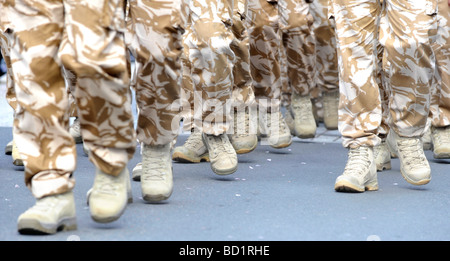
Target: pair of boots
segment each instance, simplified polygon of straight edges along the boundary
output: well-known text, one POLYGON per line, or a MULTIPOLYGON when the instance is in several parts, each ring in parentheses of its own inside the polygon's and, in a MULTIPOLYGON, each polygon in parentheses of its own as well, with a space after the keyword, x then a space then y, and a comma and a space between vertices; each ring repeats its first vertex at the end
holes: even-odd
POLYGON ((424 153, 423 144, 421 137, 402 137, 391 131, 386 141, 381 143, 375 151, 373 147, 361 146, 354 148, 350 148, 348 154, 348 160, 343 174, 336 179, 335 186, 335 190, 341 192, 360 192, 378 190, 377 171, 391 168, 390 158, 392 153, 398 157, 400 161, 400 171, 404 179, 411 184, 416 185, 423 185, 428 183, 431 179, 431 169, 424 153))
MULTIPOLYGON (((19 233, 28 234, 52 234, 62 230, 72 230, 77 228, 75 205, 73 192, 69 191, 64 193, 42 197, 37 199, 35 205, 30 208, 18 217, 18 229, 19 233)), ((92 219, 97 222, 104 223, 111 222, 118 219, 123 213, 128 203, 132 201, 129 173, 126 167, 116 176, 107 174, 97 168, 93 186, 88 193, 88 203, 92 219)))
POLYGON ((285 116, 286 121, 292 134, 302 139, 315 138, 317 127, 317 122, 322 121, 326 129, 330 130, 334 130, 338 129, 338 116, 339 94, 339 90, 332 90, 330 91, 324 91, 320 100, 322 107, 318 108, 318 102, 312 102, 310 95, 301 96, 297 93, 293 91, 291 98, 291 104, 287 108, 285 116))
MULTIPOLYGON (((135 181, 141 181, 141 188, 143 199, 149 202, 158 202, 169 198, 172 193, 173 187, 173 183, 171 159, 171 144, 170 144, 152 146, 143 144, 142 153, 142 162, 137 164, 133 170, 132 174, 135 181)), ((76 143, 83 143, 81 135, 80 120, 76 118, 70 128, 69 131, 76 143)), ((87 148, 83 146, 84 151, 87 155, 87 148)))
MULTIPOLYGON (((421 138, 423 150, 432 150, 434 159, 450 159, 450 126, 443 127, 439 127, 431 126, 425 133, 421 138)), ((384 169, 391 169, 391 157, 395 158, 398 157, 397 152, 397 148, 395 140, 395 135, 390 132, 387 136, 387 138, 382 140, 380 144, 374 148, 374 153, 375 161, 377 165, 377 170, 381 171, 384 169)))
MULTIPOLYGON (((76 220, 74 198, 72 191, 60 194, 47 196, 37 199, 36 204, 18 217, 18 231, 25 234, 34 233, 53 234, 60 230, 69 230, 76 229, 76 220)), ((97 222, 102 223, 107 223, 117 220, 123 213, 128 203, 132 202, 132 197, 129 170, 125 167, 117 176, 111 175, 97 169, 93 186, 87 193, 87 202, 89 206, 91 218, 97 222)), ((171 150, 172 144, 155 146, 143 145, 142 154, 142 169, 138 176, 140 177, 143 199, 150 202, 155 202, 167 199, 172 193, 173 187, 171 150)))
MULTIPOLYGON (((256 133, 252 133, 252 129, 250 126, 250 122, 249 110, 234 113, 233 134, 210 135, 194 130, 183 145, 175 148, 172 158, 176 161, 191 163, 198 163, 204 161, 210 161, 213 172, 219 175, 226 175, 234 173, 237 169, 237 154, 242 154, 251 152, 256 148, 258 141, 258 137, 256 133)), ((269 145, 275 148, 283 148, 289 146, 292 141, 290 132, 280 112, 268 113, 261 117, 259 123, 260 137, 266 137, 269 145)))
POLYGON ((247 109, 242 111, 235 111, 234 115, 233 134, 210 135, 194 129, 191 134, 183 145, 175 148, 171 159, 179 162, 192 163, 198 163, 203 161, 210 162, 212 171, 219 175, 228 175, 234 173, 237 169, 238 162, 237 155, 251 152, 256 148, 258 141, 256 135, 251 133, 250 126, 249 112, 247 109))

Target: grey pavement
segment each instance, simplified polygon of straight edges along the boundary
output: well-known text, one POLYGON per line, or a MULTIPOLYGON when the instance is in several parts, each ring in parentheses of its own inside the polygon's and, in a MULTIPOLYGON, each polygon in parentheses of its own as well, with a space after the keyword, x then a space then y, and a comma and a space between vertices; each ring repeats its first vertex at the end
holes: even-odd
MULTIPOLYGON (((0 225, 0 241, 65 241, 69 240, 92 241, 313 241, 446 241, 450 240, 450 175, 449 160, 434 160, 431 151, 426 151, 432 170, 432 182, 423 186, 410 185, 400 176, 398 159, 392 159, 392 169, 378 173, 379 191, 359 193, 339 193, 334 191, 334 181, 343 171, 347 158, 347 151, 342 146, 338 131, 328 131, 320 124, 316 138, 304 140, 296 138, 290 148, 276 149, 260 144, 252 153, 239 155, 239 168, 233 175, 219 176, 213 173, 208 163, 191 164, 173 163, 174 189, 172 196, 162 203, 150 204, 142 200, 139 182, 132 181, 133 201, 119 220, 108 224, 98 224, 91 219, 86 201, 86 193, 92 184, 94 176, 94 166, 84 154, 81 144, 77 145, 78 156, 77 169, 74 175, 76 180, 75 195, 78 226, 77 230, 61 232, 51 235, 40 236, 20 235, 16 229, 18 216, 34 204, 34 199, 24 183, 23 168, 14 166, 11 157, 3 153, 3 148, 12 138, 12 113, 4 100, 0 98, 0 225)), ((140 160, 139 147, 128 167, 130 171, 140 160)), ((180 145, 186 140, 188 133, 181 132, 176 145, 180 145)))
MULTIPOLYGON (((81 145, 77 145, 78 155, 78 166, 75 173, 76 185, 74 190, 77 210, 78 230, 61 232, 54 235, 38 236, 20 235, 16 229, 16 220, 21 213, 34 204, 34 200, 23 180, 23 169, 12 165, 11 157, 1 153, 0 158, 0 240, 11 241, 63 241, 70 240, 93 241, 361 241, 371 240, 392 241, 446 241, 450 239, 449 207, 450 195, 448 187, 450 183, 449 160, 433 160, 430 150, 426 152, 433 172, 432 182, 423 186, 413 186, 406 182, 399 172, 398 159, 393 159, 392 170, 379 172, 379 191, 363 193, 336 193, 333 188, 335 179, 343 170, 348 155, 340 143, 337 131, 328 132, 321 126, 318 131, 323 133, 316 138, 305 141, 295 138, 290 148, 276 149, 261 144, 253 153, 239 155, 239 166, 237 172, 228 176, 217 176, 211 171, 209 163, 189 164, 173 163, 174 192, 167 201, 157 204, 145 203, 141 197, 139 182, 132 182, 134 202, 128 206, 123 216, 117 221, 107 224, 96 223, 90 218, 85 194, 92 184, 94 175, 94 168, 82 151, 81 145)), ((0 127, 0 144, 5 145, 12 138, 11 127, 0 127)), ((130 170, 141 159, 138 152, 128 166, 130 170)), ((182 144, 188 136, 183 132, 176 143, 182 144)))

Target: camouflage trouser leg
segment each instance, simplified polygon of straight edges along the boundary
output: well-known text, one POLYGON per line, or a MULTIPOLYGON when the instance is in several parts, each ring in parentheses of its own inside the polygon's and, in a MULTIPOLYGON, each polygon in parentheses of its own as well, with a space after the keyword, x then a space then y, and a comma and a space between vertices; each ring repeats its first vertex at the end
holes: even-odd
MULTIPOLYGON (((254 99, 254 95, 250 70, 249 40, 245 22, 244 22, 247 17, 247 0, 234 1, 233 15, 232 19, 233 23, 231 29, 234 36, 230 45, 231 50, 235 53, 235 57, 236 59, 233 68, 233 83, 231 99, 232 99, 232 107, 252 106, 254 99)), ((194 107, 198 108, 200 105, 194 106, 194 88, 191 76, 192 71, 192 67, 187 57, 189 56, 189 47, 187 44, 193 36, 192 26, 188 26, 184 36, 185 40, 183 41, 185 46, 182 58, 183 62, 183 69, 182 92, 181 91, 182 102, 188 106, 183 106, 184 111, 183 112, 184 117, 183 126, 184 130, 189 130, 193 128, 194 107)))
POLYGON ((6 84, 7 89, 6 93, 6 97, 8 104, 12 107, 15 112, 17 105, 16 95, 14 88, 14 82, 12 72, 11 61, 10 57, 11 39, 9 39, 10 35, 7 33, 10 28, 11 22, 8 15, 10 6, 9 8, 8 4, 4 1, 0 1, 0 42, 2 55, 7 67, 6 84))
POLYGON ((75 57, 63 56, 64 65, 76 72, 79 78, 76 95, 85 140, 91 152, 90 159, 104 172, 116 175, 124 168, 135 151, 135 144, 128 88, 121 80, 112 78, 122 74, 125 67, 113 59, 120 60, 124 53, 124 45, 117 50, 123 50, 120 54, 114 55, 109 51, 115 49, 107 45, 104 39, 113 40, 120 43, 115 37, 109 39, 95 36, 105 32, 111 33, 115 31, 108 27, 110 14, 105 6, 88 7, 87 2, 79 2, 67 1, 66 11, 62 1, 16 1, 11 10, 12 19, 17 22, 11 28, 13 39, 11 54, 18 105, 14 126, 14 137, 24 160, 25 168, 25 181, 36 198, 61 193, 73 189, 75 182, 72 174, 76 166, 76 149, 73 139, 68 132, 68 100, 58 52, 62 40, 64 27, 68 29, 69 41, 74 49, 75 57), (69 16, 70 25, 64 23, 65 15, 69 16), (96 67, 96 63, 103 66, 107 74, 102 74, 102 66, 96 67), (81 31, 90 37, 82 38, 81 31), (94 35, 88 28, 97 30, 94 35), (82 16, 80 23, 74 22, 82 16), (103 27, 97 25, 104 21, 103 27))
POLYGON ((312 28, 313 18, 310 12, 310 5, 303 0, 278 0, 279 20, 280 28, 283 38, 282 42, 285 48, 286 54, 286 64, 287 76, 289 80, 290 86, 294 91, 302 96, 308 95, 315 84, 314 78, 315 66, 315 41, 312 32, 312 28))
MULTIPOLYGON (((192 36, 185 39, 185 48, 187 48, 188 58, 191 65, 191 74, 194 87, 194 100, 197 100, 201 109, 201 115, 194 113, 194 123, 195 127, 201 129, 204 133, 218 135, 227 132, 231 118, 229 112, 230 108, 226 103, 231 102, 233 81, 233 65, 235 61, 235 55, 231 47, 234 37, 233 33, 231 29, 233 13, 233 1, 225 0, 192 0, 189 5, 189 9, 190 23, 192 27, 192 36)), ((194 110, 197 105, 194 101, 194 110)))
POLYGON ((178 0, 174 1, 170 0, 130 0, 129 5, 129 10, 126 39, 127 45, 135 57, 135 81, 136 101, 138 108, 137 135, 138 141, 148 145, 159 145, 166 144, 174 140, 178 134, 180 118, 179 107, 174 105, 179 98, 182 72, 180 57, 182 53, 182 34, 185 27, 185 21, 182 17, 182 2, 178 0))
POLYGON ((432 125, 436 127, 445 127, 450 125, 450 8, 446 0, 439 0, 438 19, 439 26, 437 35, 438 35, 435 47, 437 78, 437 87, 435 92, 433 93, 431 110, 432 112, 432 125))
POLYGON ((7 86, 6 95, 6 99, 8 103, 13 109, 15 111, 17 104, 17 102, 14 88, 14 84, 12 74, 11 62, 10 57, 10 40, 8 37, 7 31, 9 27, 10 22, 8 16, 8 6, 4 1, 0 1, 0 45, 3 58, 6 64, 7 69, 6 80, 6 88, 7 86))
POLYGON ((11 55, 15 87, 18 103, 14 124, 14 139, 24 160, 25 170, 25 181, 35 197, 40 197, 64 192, 73 188, 75 182, 72 176, 76 163, 76 151, 73 140, 67 131, 68 125, 67 109, 68 105, 64 82, 60 68, 61 64, 57 56, 64 26, 62 2, 43 3, 38 5, 31 1, 15 1, 15 5, 9 8, 11 17, 16 21, 9 29, 12 37, 11 55))
POLYGON ((233 69, 234 82, 233 85, 232 99, 235 107, 250 106, 252 105, 255 99, 252 83, 252 78, 250 70, 250 61, 249 40, 248 29, 247 31, 245 20, 249 18, 247 17, 248 9, 248 0, 235 0, 234 2, 232 31, 234 35, 234 38, 230 46, 235 54, 236 60, 233 69))
POLYGON ((314 0, 311 5, 311 13, 314 19, 313 25, 313 29, 315 41, 316 55, 316 60, 315 64, 316 68, 315 77, 316 84, 320 92, 336 90, 339 88, 338 65, 336 46, 336 39, 334 26, 328 16, 328 10, 329 0, 314 0))
POLYGON ((133 124, 133 116, 131 108, 131 92, 129 86, 129 77, 126 59, 126 50, 124 40, 125 27, 124 16, 124 2, 120 0, 104 0, 100 1, 65 1, 66 27, 69 42, 72 47, 74 56, 66 55, 61 56, 65 68, 74 72, 77 77, 75 96, 80 121, 83 140, 89 151, 90 160, 100 169, 104 172, 113 175, 118 175, 127 164, 129 159, 133 156, 136 146, 136 137, 133 124))
POLYGON ((379 40, 385 49, 384 69, 387 81, 391 89, 389 94, 392 98, 389 104, 390 110, 390 127, 397 133, 402 136, 410 137, 423 135, 427 122, 430 106, 431 91, 434 87, 435 57, 432 46, 432 42, 436 35, 437 29, 437 0, 392 0, 384 2, 386 22, 388 26, 384 37, 379 40), (406 26, 411 27, 410 31, 404 31, 406 26))
POLYGON ((289 106, 291 103, 291 98, 292 92, 291 88, 289 84, 289 80, 287 70, 287 61, 286 50, 284 46, 285 45, 280 45, 281 50, 280 51, 280 60, 279 58, 280 65, 280 69, 281 89, 281 106, 289 106))
MULTIPOLYGON (((182 65, 182 80, 180 92, 180 97, 182 104, 183 131, 190 131, 194 126, 193 122, 194 114, 194 88, 192 80, 191 72, 192 70, 191 65, 188 59, 188 47, 183 47, 183 53, 181 57, 182 65)), ((186 31, 182 38, 184 39, 192 36, 191 26, 189 24, 186 28, 186 31)), ((183 40, 183 44, 185 44, 185 40, 183 40)))
MULTIPOLYGON (((15 112, 17 105, 17 101, 15 92, 14 87, 14 82, 12 72, 11 62, 10 55, 10 40, 8 39, 8 35, 1 31, 0 36, 1 52, 7 68, 6 81, 6 99, 8 103, 12 108, 15 112)), ((2 9, 3 7, 0 6, 2 9)))
MULTIPOLYGON (((77 82, 77 78, 74 72, 62 66, 62 71, 66 84, 66 88, 68 96, 69 102, 69 112, 68 112, 70 117, 76 117, 78 116, 76 104, 74 95, 77 82)), ((59 50, 59 56, 67 55, 70 56, 74 56, 73 49, 68 39, 67 31, 64 29, 62 39, 59 50)))
POLYGON ((249 37, 250 49, 250 61, 251 73, 253 80, 255 98, 259 105, 264 105, 273 110, 278 110, 281 102, 282 80, 281 75, 280 50, 281 41, 279 27, 278 4, 276 1, 259 0, 249 0, 248 7, 248 14, 247 25, 249 37))
MULTIPOLYGON (((390 113, 389 105, 390 99, 390 91, 389 84, 385 78, 382 62, 383 64, 384 56, 385 52, 384 51, 384 47, 378 44, 377 51, 377 62, 378 66, 377 67, 376 78, 380 93, 380 98, 382 114, 382 117, 378 131, 378 136, 381 138, 385 138, 388 133, 390 129, 389 125, 390 113)), ((383 24, 382 18, 380 24, 383 24)))
MULTIPOLYGON (((343 137, 343 146, 348 147, 356 147, 362 145, 374 146, 380 142, 377 133, 381 120, 381 107, 379 87, 376 77, 377 70, 378 22, 381 10, 378 0, 332 0, 330 15, 335 18, 338 41, 338 49, 340 73, 340 82, 339 129, 343 137)), ((387 0, 386 5, 386 17, 390 30, 382 43, 385 49, 386 59, 382 61, 387 64, 386 78, 392 91, 392 98, 389 105, 393 122, 391 126, 396 132, 403 136, 418 136, 422 135, 429 109, 430 92, 434 66, 430 63, 434 58, 429 39, 435 18, 432 10, 435 2, 431 0, 387 0), (403 26, 413 27, 411 35, 402 31, 403 26)))

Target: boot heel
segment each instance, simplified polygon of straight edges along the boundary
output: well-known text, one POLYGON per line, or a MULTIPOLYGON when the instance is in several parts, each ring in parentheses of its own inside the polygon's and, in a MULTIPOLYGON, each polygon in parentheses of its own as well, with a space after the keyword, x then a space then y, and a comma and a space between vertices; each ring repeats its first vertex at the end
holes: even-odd
POLYGON ((365 190, 368 191, 374 191, 378 190, 378 182, 376 177, 375 179, 374 179, 366 184, 365 186, 365 190))

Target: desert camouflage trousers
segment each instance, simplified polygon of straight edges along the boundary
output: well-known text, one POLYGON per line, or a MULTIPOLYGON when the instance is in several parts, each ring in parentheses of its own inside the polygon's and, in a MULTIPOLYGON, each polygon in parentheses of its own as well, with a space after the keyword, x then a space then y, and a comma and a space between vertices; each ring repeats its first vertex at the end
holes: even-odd
POLYGON ((260 106, 264 104, 269 110, 279 110, 281 97, 283 81, 283 73, 286 73, 287 84, 292 90, 303 96, 308 94, 314 86, 315 54, 315 45, 312 30, 313 19, 308 6, 305 0, 280 0, 276 1, 258 0, 249 0, 247 25, 250 41, 250 64, 256 101, 260 106))
POLYGON ((249 69, 247 44, 246 39, 246 31, 241 21, 245 18, 246 6, 245 1, 215 0, 190 0, 187 30, 183 40, 184 51, 183 62, 183 79, 182 98, 184 106, 183 112, 185 129, 192 127, 201 130, 205 133, 217 135, 227 133, 233 118, 231 113, 232 105, 242 103, 250 103, 253 98, 253 92, 250 85, 251 77, 248 73, 249 69))
POLYGON ((431 124, 436 127, 445 127, 450 125, 450 7, 447 2, 447 0, 439 0, 438 13, 438 29, 437 38, 434 46, 436 58, 437 85, 435 93, 433 92, 430 110, 432 114, 431 119, 431 124))
MULTIPOLYGON (((200 71, 193 67, 201 65, 197 59, 196 63, 192 63, 196 53, 195 47, 196 37, 195 27, 192 26, 193 22, 191 20, 194 16, 189 16, 188 26, 183 40, 184 52, 182 57, 183 65, 183 70, 182 91, 181 95, 183 103, 183 129, 187 131, 194 128, 212 134, 219 134, 231 131, 230 126, 232 114, 236 110, 244 109, 254 103, 254 95, 250 71, 249 42, 245 21, 247 12, 247 0, 238 0, 233 2, 231 24, 225 24, 225 30, 231 29, 232 35, 230 35, 229 47, 234 55, 234 61, 226 66, 231 66, 232 75, 231 82, 223 86, 227 88, 231 85, 231 97, 229 93, 219 99, 214 92, 207 95, 207 99, 211 100, 214 99, 221 112, 226 113, 226 118, 222 118, 222 115, 217 115, 211 114, 212 104, 205 106, 203 105, 210 102, 202 100, 205 95, 211 88, 202 90, 202 86, 212 86, 214 78, 198 76, 200 81, 206 81, 201 83, 198 82, 194 83, 192 79, 198 77, 191 74, 200 71), (215 117, 221 117, 215 121, 215 117), (216 126, 213 124, 220 123, 216 126)), ((200 44, 197 48, 203 47, 200 44)))
POLYGON ((9 27, 11 22, 8 15, 7 10, 8 12, 8 7, 5 2, 5 1, 1 0, 0 3, 0 45, 3 58, 5 62, 7 68, 6 83, 7 90, 6 91, 6 99, 9 105, 15 110, 17 103, 14 87, 14 83, 12 75, 11 61, 10 56, 10 39, 8 39, 8 35, 6 32, 9 27))
MULTIPOLYGON (((4 31, 0 31, 0 43, 2 55, 5 62, 7 68, 6 81, 6 99, 8 103, 12 108, 13 108, 14 112, 17 106, 17 101, 14 88, 14 81, 12 76, 12 72, 10 54, 10 47, 9 42, 7 35, 2 32, 4 31)), ((0 8, 2 8, 1 4, 0 8)))
POLYGON ((135 69, 132 80, 132 87, 135 91, 138 114, 136 130, 138 141, 148 145, 160 145, 169 143, 175 139, 179 131, 180 113, 179 99, 182 73, 180 57, 182 53, 182 35, 186 26, 186 10, 187 4, 185 0, 130 0, 127 21, 127 31, 125 35, 125 40, 128 48, 135 58, 135 69))
POLYGON ((320 91, 331 91, 339 88, 338 64, 336 46, 336 40, 334 24, 332 24, 332 20, 328 19, 328 10, 329 0, 315 0, 311 3, 310 8, 314 21, 312 26, 314 34, 316 55, 315 67, 315 77, 316 87, 320 89, 320 91))
POLYGON ((378 56, 380 44, 383 49, 382 65, 383 77, 383 85, 389 93, 389 127, 401 136, 410 137, 423 135, 429 113, 431 93, 434 83, 435 58, 431 42, 436 35, 437 25, 437 0, 385 0, 382 7, 379 0, 331 0, 329 15, 335 19, 338 44, 338 57, 340 84, 339 129, 342 135, 344 147, 371 146, 379 144, 378 131, 382 118, 378 56), (386 26, 379 32, 380 17, 386 26))
POLYGON ((88 1, 69 1, 5 0, 12 23, 6 31, 11 35, 11 59, 18 103, 14 125, 14 136, 25 165, 25 181, 35 197, 61 193, 73 189, 75 182, 73 175, 76 166, 76 148, 73 139, 69 133, 68 98, 63 75, 61 69, 62 65, 77 75, 77 84, 74 94, 82 129, 82 136, 90 152, 89 157, 96 167, 109 174, 116 175, 125 167, 128 161, 134 154, 136 143, 131 107, 131 94, 128 84, 129 77, 126 70, 124 35, 125 27, 123 2, 118 0, 88 1), (63 37, 64 30, 67 30, 67 39, 72 49, 63 53, 58 53, 63 37))

